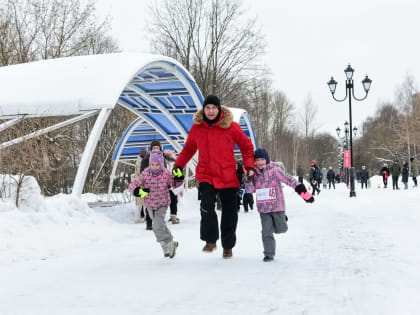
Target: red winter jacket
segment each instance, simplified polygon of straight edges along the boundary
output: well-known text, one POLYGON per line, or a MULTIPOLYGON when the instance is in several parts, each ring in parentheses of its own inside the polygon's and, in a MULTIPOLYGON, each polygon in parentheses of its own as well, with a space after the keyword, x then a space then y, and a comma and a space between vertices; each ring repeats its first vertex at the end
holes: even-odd
POLYGON ((238 123, 233 121, 233 114, 229 109, 222 107, 222 112, 219 121, 214 124, 210 127, 203 119, 203 109, 199 110, 194 116, 194 123, 190 131, 186 143, 174 164, 184 169, 187 163, 193 156, 199 150, 199 161, 196 170, 196 179, 200 182, 206 182, 218 189, 225 188, 239 187, 239 181, 236 175, 236 162, 234 156, 235 142, 241 150, 243 162, 245 168, 254 168, 254 149, 251 141, 243 132, 238 123))

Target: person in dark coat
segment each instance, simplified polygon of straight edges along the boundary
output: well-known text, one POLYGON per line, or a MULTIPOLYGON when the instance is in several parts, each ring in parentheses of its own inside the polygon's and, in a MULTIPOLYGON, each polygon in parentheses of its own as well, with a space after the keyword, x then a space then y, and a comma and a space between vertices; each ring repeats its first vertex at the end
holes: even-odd
POLYGON ((335 173, 330 165, 328 172, 327 173, 327 177, 329 189, 331 189, 331 184, 335 190, 335 177, 336 177, 335 173))
POLYGON ((403 164, 402 173, 402 181, 404 185, 404 189, 408 189, 409 170, 409 167, 408 162, 406 162, 403 164))
POLYGON ((238 161, 237 164, 237 168, 236 172, 238 179, 240 183, 240 187, 238 188, 237 197, 237 210, 239 213, 242 200, 244 189, 245 172, 244 172, 242 163, 238 161))
POLYGON ((317 191, 319 195, 320 192, 319 185, 320 170, 318 166, 316 165, 316 161, 314 160, 312 160, 312 162, 309 174, 309 181, 311 185, 313 190, 313 194, 315 194, 315 191, 317 191))
POLYGON ((369 174, 368 170, 367 170, 365 165, 363 165, 361 170, 360 173, 361 188, 362 190, 364 185, 367 190, 367 184, 369 176, 369 174))
POLYGON ((399 176, 401 173, 401 168, 397 160, 394 160, 393 164, 390 166, 389 170, 392 177, 393 190, 398 190, 398 180, 399 176))
POLYGON ((412 179, 414 183, 414 187, 417 187, 417 182, 418 170, 415 160, 414 162, 414 158, 410 158, 411 166, 411 173, 412 179))
POLYGON ((384 165, 381 170, 380 173, 381 177, 382 175, 383 180, 384 188, 387 188, 388 177, 390 176, 390 173, 387 163, 384 163, 384 165))
POLYGON ((360 170, 356 172, 356 180, 359 184, 361 181, 361 170, 360 170))
POLYGON ((254 201, 253 196, 253 194, 248 192, 246 188, 245 188, 244 192, 243 201, 244 211, 247 212, 248 212, 248 208, 249 209, 253 210, 254 201))
POLYGON ((173 172, 179 173, 198 150, 198 164, 196 168, 196 177, 199 182, 201 196, 200 211, 201 216, 200 227, 200 239, 206 242, 202 252, 210 253, 216 250, 216 243, 219 238, 219 227, 217 215, 215 211, 216 195, 219 194, 222 206, 221 219, 221 241, 223 249, 223 259, 232 258, 232 249, 236 243, 236 231, 238 219, 237 206, 237 190, 240 185, 236 172, 236 163, 234 155, 235 143, 240 148, 242 159, 248 177, 253 177, 255 164, 253 144, 242 130, 239 124, 234 121, 233 113, 226 107, 222 107, 218 96, 210 95, 204 100, 203 108, 196 112, 193 117, 194 123, 189 132, 186 142, 175 163, 173 172))
POLYGON ((336 183, 340 183, 340 176, 338 172, 335 176, 335 179, 336 183))

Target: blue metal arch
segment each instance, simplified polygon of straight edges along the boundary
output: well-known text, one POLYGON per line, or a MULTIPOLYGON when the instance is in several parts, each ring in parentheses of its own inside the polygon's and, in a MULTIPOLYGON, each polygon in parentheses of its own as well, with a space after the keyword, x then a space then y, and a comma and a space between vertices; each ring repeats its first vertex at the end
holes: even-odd
MULTIPOLYGON (((141 148, 149 149, 150 142, 155 139, 160 141, 164 149, 169 148, 179 153, 185 143, 189 131, 193 123, 193 114, 202 107, 203 97, 197 85, 190 75, 181 67, 168 61, 160 61, 151 63, 140 70, 125 87, 118 100, 119 104, 133 112, 139 117, 126 129, 115 150, 113 156, 114 161, 124 160, 128 161, 136 159, 141 148)), ((239 122, 246 135, 250 137, 256 148, 255 134, 247 114, 245 111, 239 122)), ((237 147, 235 153, 239 153, 237 147)))

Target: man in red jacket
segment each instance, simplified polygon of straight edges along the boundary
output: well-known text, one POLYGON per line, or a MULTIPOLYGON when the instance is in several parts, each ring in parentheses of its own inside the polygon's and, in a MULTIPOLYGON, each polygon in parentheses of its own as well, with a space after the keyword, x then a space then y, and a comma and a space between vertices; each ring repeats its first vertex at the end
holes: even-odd
POLYGON ((218 193, 222 202, 221 233, 221 240, 223 248, 223 258, 232 258, 232 250, 236 242, 236 229, 238 217, 236 204, 237 200, 236 192, 240 184, 236 175, 236 163, 234 155, 235 143, 240 149, 248 176, 253 176, 254 158, 254 149, 250 140, 244 133, 238 123, 234 122, 232 113, 227 107, 221 107, 219 97, 210 94, 205 100, 202 109, 194 114, 194 123, 190 131, 184 147, 175 162, 174 173, 185 167, 188 161, 193 157, 197 150, 199 151, 199 160, 196 170, 196 178, 199 183, 201 198, 200 211, 201 209, 200 238, 207 243, 203 248, 204 252, 210 253, 216 249, 216 242, 219 237, 218 219, 215 210, 216 194, 218 193))

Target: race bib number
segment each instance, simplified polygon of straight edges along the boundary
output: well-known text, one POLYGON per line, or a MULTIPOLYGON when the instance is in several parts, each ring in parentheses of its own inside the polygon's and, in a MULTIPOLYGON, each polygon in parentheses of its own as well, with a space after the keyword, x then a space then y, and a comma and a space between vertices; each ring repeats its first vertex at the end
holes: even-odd
POLYGON ((276 189, 274 188, 265 188, 263 189, 257 189, 256 192, 256 197, 257 201, 269 201, 276 200, 276 189))

